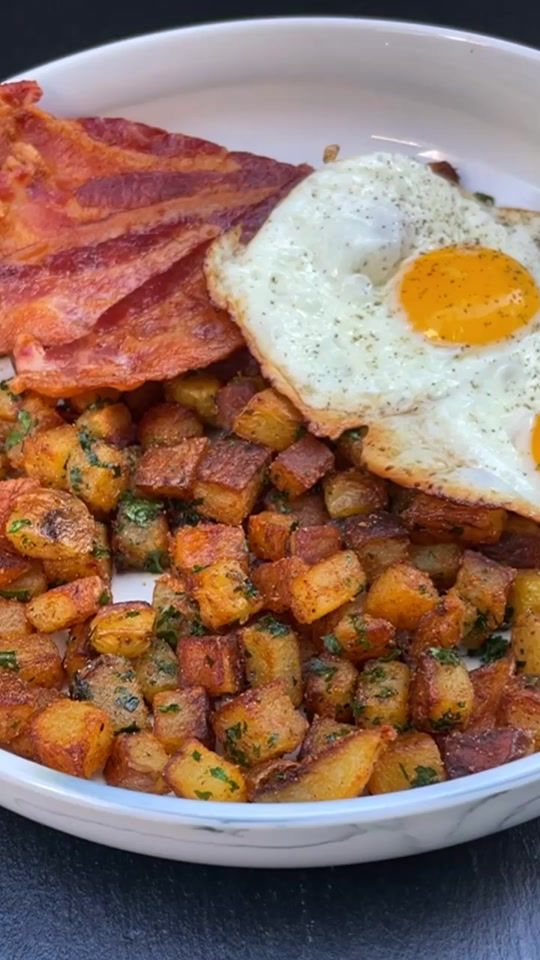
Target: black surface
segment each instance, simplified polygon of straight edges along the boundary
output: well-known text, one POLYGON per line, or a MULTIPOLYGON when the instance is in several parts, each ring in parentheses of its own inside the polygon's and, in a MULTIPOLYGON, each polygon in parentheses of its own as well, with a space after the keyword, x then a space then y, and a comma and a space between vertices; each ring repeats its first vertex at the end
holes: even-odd
MULTIPOLYGON (((488 839, 446 851, 395 862, 325 870, 283 872, 230 870, 171 863, 113 851, 64 836, 0 810, 0 960, 249 960, 513 960, 540 959, 540 927, 538 867, 540 856, 540 821, 488 839)), ((260 3, 232 0, 228 4, 204 0, 190 6, 170 0, 150 0, 136 5, 123 0, 0 0, 0 74, 6 76, 57 56, 120 37, 187 23, 246 16, 310 13, 354 14, 430 21, 492 33, 540 46, 540 8, 537 0, 495 4, 496 0, 460 0, 449 6, 423 0, 366 2, 260 3)))

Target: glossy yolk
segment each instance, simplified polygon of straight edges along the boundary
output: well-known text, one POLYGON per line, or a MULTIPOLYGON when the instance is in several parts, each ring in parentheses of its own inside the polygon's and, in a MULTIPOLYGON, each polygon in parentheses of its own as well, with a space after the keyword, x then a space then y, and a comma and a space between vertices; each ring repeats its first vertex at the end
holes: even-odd
POLYGON ((485 248, 450 246, 420 255, 407 268, 401 280, 399 295, 400 301, 414 329, 431 339, 439 342, 473 345, 484 345, 507 337, 530 321, 540 309, 540 292, 530 272, 513 258, 504 253, 485 248))
POLYGON ((540 466, 540 415, 537 415, 535 419, 531 435, 531 451, 533 459, 536 465, 540 466))

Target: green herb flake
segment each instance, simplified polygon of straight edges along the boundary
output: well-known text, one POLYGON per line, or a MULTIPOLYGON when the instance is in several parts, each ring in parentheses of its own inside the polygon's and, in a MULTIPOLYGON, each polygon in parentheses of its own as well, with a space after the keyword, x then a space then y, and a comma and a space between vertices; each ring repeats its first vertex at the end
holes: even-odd
POLYGON ((245 597, 249 600, 254 600, 259 597, 259 593, 253 582, 247 577, 244 583, 243 590, 245 597))
POLYGON ((7 452, 20 443, 22 443, 30 432, 35 423, 34 419, 27 410, 22 409, 17 412, 17 419, 16 423, 9 432, 5 441, 4 447, 7 452))
POLYGON ((441 665, 452 666, 459 666, 461 662, 459 656, 452 648, 433 647, 429 647, 427 653, 441 665))
POLYGON ((387 678, 387 674, 385 668, 377 665, 375 666, 366 668, 363 672, 363 676, 370 682, 377 683, 382 681, 387 678))
POLYGON ((239 789, 239 784, 228 776, 226 772, 223 768, 219 767, 210 768, 209 772, 211 776, 225 783, 229 786, 231 792, 234 792, 239 789))
POLYGON ((130 619, 138 617, 140 615, 140 611, 132 610, 131 611, 127 611, 125 614, 126 619, 130 619))
POLYGON ((85 425, 80 429, 78 434, 79 442, 89 464, 95 467, 112 471, 113 477, 120 477, 122 472, 120 465, 101 461, 94 449, 95 444, 99 441, 99 438, 93 436, 85 425))
POLYGON ((270 748, 274 748, 279 741, 280 738, 278 733, 272 733, 267 739, 267 746, 270 748))
POLYGON ((117 705, 131 713, 135 711, 140 705, 140 698, 129 689, 120 687, 114 692, 116 693, 115 702, 117 705))
POLYGON ((410 781, 410 787, 415 788, 433 784, 439 781, 439 777, 436 770, 428 766, 418 765, 415 769, 415 775, 410 781))
POLYGON ((7 528, 7 533, 14 534, 20 530, 27 527, 33 525, 29 519, 22 518, 12 522, 7 528))
POLYGON ((317 658, 315 658, 308 662, 308 669, 311 674, 330 680, 334 677, 337 671, 337 666, 332 666, 317 658))
POLYGON ((280 622, 271 615, 265 615, 256 622, 255 626, 258 631, 266 632, 273 636, 287 636, 290 632, 290 627, 286 624, 280 622))
POLYGON ((324 739, 326 744, 330 745, 337 740, 342 738, 348 735, 351 731, 346 728, 341 728, 341 729, 333 731, 326 735, 324 739))
POLYGON ((475 191, 474 196, 479 202, 484 204, 490 206, 494 205, 495 201, 493 196, 479 191, 475 191))
POLYGON ((198 799, 205 801, 207 801, 211 799, 213 795, 211 791, 205 791, 195 790, 195 794, 198 799))
POLYGON ((23 602, 27 602, 30 600, 31 594, 30 590, 18 589, 2 589, 0 592, 0 597, 4 599, 13 600, 17 600, 23 602))
POLYGON ((473 626, 473 630, 484 631, 489 628, 489 616, 487 612, 479 611, 478 612, 473 626))
POLYGON ((270 498, 271 504, 275 507, 277 512, 285 514, 290 514, 292 511, 289 505, 289 497, 287 493, 275 490, 271 494, 270 498))
POLYGON ((163 502, 135 496, 130 491, 126 491, 122 496, 119 506, 119 510, 122 519, 130 522, 139 527, 145 527, 160 516, 164 508, 163 502))
POLYGON ((359 614, 353 613, 348 616, 356 635, 355 641, 355 645, 360 646, 364 649, 370 649, 372 645, 367 636, 367 627, 364 618, 359 614))
POLYGON ((202 564, 197 564, 192 567, 192 572, 196 574, 201 572, 208 568, 211 564, 200 565, 202 564))
POLYGON ((163 714, 174 713, 178 713, 181 709, 179 703, 172 703, 158 707, 158 712, 163 714))
POLYGON ((168 565, 168 555, 162 550, 157 549, 149 552, 146 556, 144 562, 144 569, 149 572, 158 574, 163 573, 168 565))
POLYGON ((456 711, 448 710, 439 718, 430 722, 435 731, 441 732, 449 729, 463 720, 462 714, 456 711))
POLYGON ((69 483, 72 490, 76 493, 80 492, 83 484, 83 475, 82 470, 78 467, 72 467, 69 471, 69 483))
POLYGON ((493 635, 487 639, 478 652, 479 657, 484 664, 490 664, 504 657, 508 651, 510 646, 510 641, 502 635, 493 635))
POLYGON ((111 600, 111 596, 109 590, 103 590, 100 595, 98 599, 98 604, 102 606, 109 604, 111 600))
POLYGON ((203 519, 196 509, 198 506, 202 505, 204 499, 194 499, 190 504, 184 503, 179 504, 175 502, 171 507, 171 518, 173 526, 195 526, 200 523, 203 519))
POLYGON ((325 649, 331 654, 340 655, 342 652, 342 647, 340 642, 339 642, 334 634, 330 633, 322 637, 322 641, 325 649))
POLYGON ((94 545, 91 551, 92 556, 97 559, 103 559, 108 558, 112 555, 110 549, 99 544, 94 544, 94 545))
POLYGON ((17 658, 16 651, 13 650, 9 651, 0 651, 0 669, 4 669, 17 672, 20 669, 17 658))
POLYGON ((202 758, 202 754, 197 750, 194 750, 191 755, 193 760, 197 761, 195 762, 200 762, 202 758))

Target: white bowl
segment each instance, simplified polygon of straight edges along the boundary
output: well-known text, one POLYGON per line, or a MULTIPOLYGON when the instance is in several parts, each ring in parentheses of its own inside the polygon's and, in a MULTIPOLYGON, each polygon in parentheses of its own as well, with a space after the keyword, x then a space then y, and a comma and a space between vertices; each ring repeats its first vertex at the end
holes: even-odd
MULTIPOLYGON (((43 83, 46 107, 65 115, 122 115, 217 140, 232 148, 263 152, 284 160, 319 163, 325 144, 340 143, 343 155, 381 148, 458 159, 470 186, 495 194, 501 203, 540 209, 540 175, 538 171, 540 52, 506 42, 447 29, 391 22, 322 18, 216 24, 150 35, 89 51, 24 73, 43 83)), ((288 867, 332 865, 402 856, 463 842, 525 821, 540 814, 540 758, 538 754, 468 778, 401 793, 334 802, 275 805, 235 805, 152 796, 81 781, 0 751, 1 804, 29 818, 87 839, 138 852, 189 861, 226 865, 288 867)), ((147 595, 148 585, 132 576, 121 584, 122 591, 147 595)))

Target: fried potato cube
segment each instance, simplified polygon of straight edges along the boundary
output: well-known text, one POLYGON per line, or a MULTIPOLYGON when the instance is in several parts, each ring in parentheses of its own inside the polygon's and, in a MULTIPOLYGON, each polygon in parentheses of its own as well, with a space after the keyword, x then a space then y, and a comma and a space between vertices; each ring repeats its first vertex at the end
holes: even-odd
POLYGON ((523 613, 530 611, 534 613, 540 614, 540 570, 519 570, 516 575, 513 584, 510 601, 513 611, 514 616, 518 617, 523 613))
POLYGON ((245 778, 239 767, 210 750, 196 739, 190 739, 184 743, 178 752, 168 762, 164 772, 165 780, 176 795, 190 799, 210 800, 224 802, 244 802, 247 798, 247 790, 245 778))
POLYGON ((369 589, 366 600, 366 612, 373 616, 389 620, 397 629, 415 630, 424 614, 431 610, 437 605, 439 598, 437 591, 429 577, 408 563, 401 563, 386 569, 378 576, 369 589))
POLYGON ((101 388, 98 390, 90 390, 82 391, 78 394, 70 398, 69 402, 72 409, 80 414, 90 407, 96 408, 110 403, 114 403, 119 400, 120 396, 119 391, 113 388, 101 388))
POLYGON ((534 738, 531 732, 511 727, 473 732, 468 731, 451 733, 441 739, 441 748, 448 777, 453 779, 493 768, 531 754, 535 750, 534 738))
POLYGON ((26 614, 30 622, 35 629, 43 633, 53 633, 83 622, 93 616, 97 611, 102 603, 108 603, 110 599, 110 594, 108 589, 99 577, 87 577, 52 589, 31 600, 26 607, 26 614))
POLYGON ((319 480, 334 468, 334 455, 326 445, 309 434, 306 434, 277 456, 270 467, 270 478, 277 488, 291 497, 296 497, 306 492, 319 480))
POLYGON ((177 403, 161 403, 153 406, 145 412, 138 426, 137 432, 138 440, 144 450, 157 446, 174 447, 186 438, 201 437, 204 431, 202 422, 194 411, 177 403))
POLYGON ((354 552, 350 551, 343 551, 314 565, 293 579, 290 584, 291 608, 294 615, 300 623, 311 623, 353 599, 365 586, 365 575, 354 552))
MULTIPOLYGON (((19 731, 16 737, 10 740, 8 747, 10 751, 26 759, 37 761, 34 741, 32 735, 32 722, 34 718, 48 706, 52 703, 56 702, 60 699, 64 699, 64 695, 57 689, 32 686, 31 689, 34 700, 34 708, 32 714, 25 723, 19 727, 19 731)), ((1 699, 1 685, 0 687, 0 701, 1 699)))
POLYGON ((109 543, 108 529, 105 524, 95 521, 92 547, 90 553, 75 555, 69 558, 57 559, 47 559, 43 561, 43 570, 46 577, 45 586, 37 592, 42 592, 46 589, 47 581, 51 585, 57 585, 90 576, 98 576, 106 582, 110 582, 112 571, 111 551, 109 543))
POLYGON ((398 661, 386 661, 378 659, 369 661, 360 675, 352 707, 353 713, 359 726, 367 728, 390 725, 401 731, 406 727, 409 716, 409 695, 411 679, 411 672, 407 665, 398 661))
POLYGON ((534 737, 536 751, 540 750, 540 675, 522 675, 510 678, 503 692, 500 703, 497 720, 498 726, 507 726, 529 731, 534 737))
POLYGON ((156 580, 153 594, 152 605, 156 613, 154 632, 157 637, 166 641, 174 651, 180 638, 185 635, 205 633, 201 622, 198 607, 187 591, 187 583, 182 576, 170 574, 164 574, 156 580))
POLYGON ((66 465, 68 458, 77 445, 77 433, 74 427, 68 424, 63 424, 27 437, 24 444, 23 455, 23 466, 27 475, 35 478, 45 485, 64 490, 68 489, 66 465))
POLYGON ((202 515, 226 524, 240 524, 251 512, 259 495, 263 483, 265 470, 270 460, 271 454, 268 448, 249 443, 239 439, 229 438, 214 441, 207 447, 197 469, 197 477, 193 486, 193 497, 197 500, 201 501, 197 508, 202 515))
POLYGON ((117 569, 131 569, 146 570, 150 572, 161 572, 169 563, 168 547, 169 543, 169 532, 163 503, 141 497, 135 497, 130 491, 126 491, 120 500, 113 530, 112 545, 117 569))
POLYGON ((89 554, 93 546, 94 522, 85 505, 75 497, 65 492, 49 489, 42 489, 22 495, 18 498, 6 521, 6 536, 16 549, 24 556, 47 560, 69 559, 89 554))
POLYGON ((540 674, 540 613, 535 613, 530 610, 522 613, 514 619, 511 631, 511 643, 518 671, 527 674, 540 674))
POLYGON ((193 590, 193 594, 199 605, 201 620, 206 627, 214 630, 235 622, 243 623, 260 610, 263 604, 262 598, 254 584, 244 571, 244 564, 236 560, 221 560, 211 564, 196 574, 196 582, 193 590))
POLYGON ((132 414, 136 419, 140 419, 149 408, 160 403, 163 399, 164 394, 162 382, 156 382, 148 381, 137 388, 123 393, 122 399, 132 414))
POLYGON ((242 527, 223 524, 212 524, 202 523, 192 527, 188 526, 180 527, 175 533, 171 547, 171 554, 174 566, 180 570, 198 573, 204 568, 223 560, 233 560, 239 563, 247 574, 248 566, 248 553, 245 535, 242 527))
POLYGON ((76 421, 77 430, 85 430, 94 437, 114 446, 123 447, 128 446, 134 439, 134 427, 130 410, 123 402, 92 405, 83 412, 76 421))
POLYGON ((134 733, 120 733, 115 739, 104 772, 105 781, 110 785, 148 793, 161 794, 168 792, 168 788, 163 777, 163 772, 168 759, 167 754, 158 739, 148 731, 141 731, 134 733))
POLYGON ((412 656, 416 656, 422 651, 430 647, 442 647, 447 648, 459 646, 462 638, 466 614, 466 606, 457 594, 448 594, 441 598, 435 607, 422 616, 417 626, 409 652, 412 656))
POLYGON ((407 531, 398 517, 383 510, 366 516, 355 517, 345 520, 342 531, 345 546, 355 551, 365 571, 368 583, 372 582, 388 567, 404 562, 408 559, 409 541, 407 531))
POLYGON ((502 509, 475 505, 455 503, 445 499, 419 492, 415 494, 401 514, 401 518, 417 538, 426 534, 438 541, 455 541, 473 544, 480 543, 484 544, 498 542, 506 520, 506 511, 502 509))
POLYGON ((28 726, 36 711, 36 690, 15 674, 0 670, 0 747, 11 749, 11 744, 26 731, 28 726))
POLYGON ((421 654, 418 658, 411 688, 411 714, 414 725, 420 730, 433 733, 439 733, 457 728, 461 729, 466 727, 472 714, 474 702, 474 689, 467 670, 456 653, 450 649, 433 647, 421 654))
POLYGON ((277 613, 281 613, 286 611, 291 607, 292 599, 290 587, 293 580, 307 570, 307 565, 298 557, 289 557, 269 563, 263 563, 253 569, 251 573, 252 580, 262 598, 262 608, 277 613))
POLYGON ((4 640, 19 637, 28 634, 32 632, 32 627, 28 619, 26 606, 15 599, 11 600, 0 598, 0 638, 4 640))
POLYGON ((258 377, 238 376, 220 389, 216 396, 217 415, 216 424, 227 432, 232 432, 235 420, 251 399, 260 389, 264 382, 258 377))
POLYGON ((391 656, 396 649, 395 636, 395 628, 389 621, 366 614, 360 609, 361 604, 354 602, 345 605, 325 620, 328 630, 324 630, 320 637, 320 645, 329 653, 344 657, 356 665, 378 657, 391 656))
POLYGON ((12 381, 8 379, 0 380, 0 420, 3 426, 14 423, 17 418, 17 414, 21 404, 21 397, 15 394, 11 389, 11 385, 12 381))
POLYGON ((514 657, 508 654, 499 659, 470 671, 469 676, 473 686, 474 696, 473 708, 467 726, 468 732, 492 729, 496 724, 499 707, 502 695, 508 681, 515 671, 514 657))
POLYGON ((239 637, 245 652, 246 679, 250 687, 265 685, 275 680, 281 680, 286 691, 295 706, 299 706, 302 700, 302 676, 299 641, 297 636, 290 626, 280 622, 270 615, 266 615, 239 631, 239 637))
POLYGON ((393 733, 386 730, 358 730, 353 733, 338 739, 314 757, 307 758, 276 777, 267 781, 253 796, 255 802, 294 802, 345 799, 360 795, 366 787, 378 758, 386 742, 392 739, 393 733))
POLYGON ((78 444, 70 454, 66 465, 68 487, 70 491, 85 502, 91 511, 101 515, 109 514, 115 509, 122 494, 129 486, 130 477, 129 460, 126 452, 93 436, 85 427, 78 432, 78 444))
POLYGON ((278 394, 271 387, 256 394, 252 397, 234 420, 233 431, 243 439, 266 446, 276 451, 283 451, 297 440, 302 418, 300 414, 288 399, 278 394))
POLYGON ((291 498, 285 493, 272 487, 264 496, 264 505, 266 510, 289 516, 292 522, 296 522, 299 528, 326 525, 330 519, 321 493, 314 490, 308 492, 298 497, 291 498))
POLYGON ((9 593, 9 585, 25 574, 30 568, 30 561, 13 551, 11 544, 4 542, 0 541, 0 596, 4 596, 7 599, 21 599, 15 596, 11 598, 4 593, 4 588, 8 588, 9 593))
POLYGON ((64 422, 62 418, 45 399, 36 395, 26 395, 20 404, 17 414, 17 419, 5 437, 4 450, 13 469, 22 470, 24 466, 24 448, 27 440, 42 431, 51 429, 58 426, 62 426, 64 422))
POLYGON ((136 675, 146 701, 151 704, 157 693, 174 689, 178 686, 178 672, 177 659, 174 651, 164 639, 154 638, 145 653, 137 660, 135 665, 136 675))
POLYGON ((383 751, 376 764, 368 784, 368 789, 371 794, 380 794, 410 789, 434 784, 446 780, 446 774, 439 749, 434 739, 429 734, 413 731, 402 734, 383 751))
POLYGON ((424 544, 411 544, 409 548, 410 562, 420 570, 429 575, 439 589, 448 589, 454 584, 458 573, 462 558, 463 550, 461 546, 455 543, 424 544))
POLYGON ((316 756, 337 740, 356 731, 355 725, 340 722, 326 715, 321 717, 315 717, 309 729, 303 742, 299 755, 299 759, 312 758, 316 756))
POLYGON ((124 657, 101 655, 75 674, 71 682, 70 690, 73 700, 89 701, 101 708, 110 718, 115 732, 131 732, 147 728, 149 724, 149 714, 133 664, 124 657))
POLYGON ((465 551, 462 563, 455 585, 452 589, 465 603, 467 610, 464 628, 465 644, 470 649, 476 648, 503 623, 515 572, 512 568, 505 567, 473 551, 465 551))
POLYGON ((210 700, 207 692, 203 686, 193 686, 156 693, 153 701, 154 733, 168 754, 173 754, 189 739, 196 738, 207 746, 211 745, 212 737, 210 727, 210 700))
POLYGON ((85 623, 81 623, 76 625, 70 630, 63 659, 63 668, 70 682, 76 673, 84 669, 97 655, 96 651, 90 646, 89 637, 89 626, 85 623))
POLYGON ((278 758, 264 762, 243 770, 245 776, 247 787, 247 797, 249 801, 253 801, 262 790, 269 784, 281 779, 287 771, 297 768, 298 764, 292 761, 281 758, 278 758))
POLYGON ((260 513, 251 515, 248 519, 248 541, 250 549, 256 556, 263 560, 274 561, 284 558, 287 554, 292 530, 295 528, 296 522, 293 517, 273 511, 263 511, 260 513))
POLYGON ((148 648, 151 642, 155 618, 155 611, 148 603, 134 601, 118 603, 107 604, 95 615, 90 624, 90 645, 100 653, 133 658, 142 655, 148 648))
POLYGON ((25 568, 25 572, 20 573, 16 578, 11 580, 8 584, 0 586, 0 597, 4 599, 13 600, 17 600, 25 603, 44 592, 47 588, 47 580, 45 574, 44 567, 39 561, 26 558, 20 562, 25 568))
POLYGON ((330 523, 320 526, 302 527, 293 531, 290 540, 290 551, 292 555, 298 556, 309 565, 314 565, 333 556, 342 550, 343 545, 340 531, 330 523))
POLYGON ((484 554, 494 561, 516 568, 528 570, 540 568, 540 524, 529 519, 508 513, 503 532, 497 543, 488 545, 482 545, 481 549, 484 554))
POLYGON ((369 514, 385 507, 388 501, 388 495, 385 482, 378 477, 361 470, 353 468, 327 475, 323 482, 324 498, 329 515, 333 519, 344 519, 352 516, 369 514))
POLYGON ((279 680, 254 688, 226 702, 215 710, 213 718, 213 727, 219 747, 227 758, 242 766, 249 766, 278 757, 295 749, 302 742, 308 726, 307 721, 295 708, 279 680))
POLYGON ((221 385, 217 377, 205 372, 200 372, 181 375, 165 383, 165 397, 167 401, 177 403, 195 411, 202 420, 210 424, 215 424, 217 412, 216 398, 221 385))
POLYGON ((166 497, 183 500, 191 499, 196 479, 198 466, 209 444, 208 439, 200 436, 179 441, 177 445, 168 447, 151 447, 142 455, 135 472, 135 484, 140 491, 151 496, 166 497))
POLYGON ((90 778, 104 767, 112 747, 113 739, 113 731, 111 721, 105 712, 93 704, 60 699, 50 705, 36 716, 32 723, 31 733, 37 758, 44 765, 65 773, 84 778, 90 778))
POLYGON ((244 666, 242 650, 236 634, 211 636, 189 636, 183 637, 177 649, 180 680, 182 687, 203 686, 212 697, 238 693, 244 686, 244 666))
POLYGON ((46 687, 61 687, 63 680, 63 674, 62 661, 57 646, 50 637, 40 634, 33 633, 12 638, 0 634, 0 671, 5 670, 16 673, 19 678, 29 683, 46 687))
POLYGON ((353 428, 344 432, 338 439, 336 445, 338 452, 343 458, 354 466, 360 468, 364 466, 362 453, 363 449, 363 438, 366 432, 366 428, 353 428))
POLYGON ((319 657, 310 659, 305 665, 305 705, 309 713, 333 718, 340 721, 349 722, 353 717, 353 710, 352 706, 358 678, 358 671, 350 661, 341 659, 324 653, 319 657))

